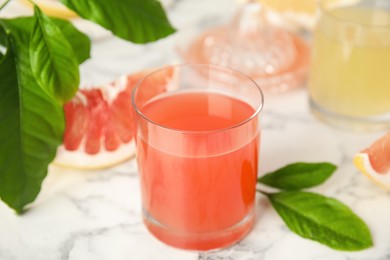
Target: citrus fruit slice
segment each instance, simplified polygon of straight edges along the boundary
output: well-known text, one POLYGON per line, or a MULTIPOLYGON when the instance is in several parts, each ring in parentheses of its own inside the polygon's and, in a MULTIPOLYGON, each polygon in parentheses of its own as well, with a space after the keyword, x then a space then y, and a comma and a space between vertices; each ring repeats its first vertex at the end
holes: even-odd
POLYGON ((72 151, 77 150, 80 145, 83 138, 87 130, 88 126, 88 112, 86 107, 87 103, 87 99, 82 92, 78 92, 74 98, 69 102, 64 105, 64 111, 66 115, 65 121, 66 127, 64 134, 64 142, 63 144, 66 150, 72 151))
MULTIPOLYGON (((64 134, 63 145, 58 148, 57 155, 53 163, 61 166, 86 170, 106 168, 115 165, 131 158, 135 153, 133 121, 133 110, 131 102, 131 94, 138 81, 148 75, 152 71, 148 70, 130 75, 126 75, 121 77, 113 83, 88 89, 83 89, 79 90, 73 99, 64 105, 65 123, 66 124, 64 134)), ((153 73, 151 77, 144 82, 147 84, 147 90, 142 98, 147 101, 151 96, 167 91, 176 85, 175 72, 173 68, 167 73, 159 72, 153 73)))
MULTIPOLYGON (((50 16, 53 16, 66 19, 77 17, 77 14, 67 8, 67 7, 57 0, 34 0, 34 3, 38 5, 44 13, 50 16)), ((32 7, 31 2, 27 0, 22 0, 21 2, 30 7, 32 7)))
POLYGON ((85 152, 89 154, 97 154, 100 150, 102 137, 105 133, 105 129, 108 118, 108 111, 107 102, 103 99, 103 95, 101 89, 93 89, 91 90, 86 90, 82 91, 88 99, 87 108, 89 119, 88 128, 85 137, 85 152))
POLYGON ((385 135, 373 143, 371 146, 356 154, 353 160, 356 167, 363 173, 373 181, 386 189, 390 189, 390 132, 385 135))

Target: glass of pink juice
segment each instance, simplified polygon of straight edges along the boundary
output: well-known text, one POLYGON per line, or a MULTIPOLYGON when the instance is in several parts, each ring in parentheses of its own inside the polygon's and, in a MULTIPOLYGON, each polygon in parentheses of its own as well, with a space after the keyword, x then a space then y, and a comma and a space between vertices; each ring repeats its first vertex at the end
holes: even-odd
POLYGON ((188 64, 165 68, 152 73, 139 82, 133 92, 132 100, 134 109, 135 135, 137 150, 137 159, 140 176, 144 223, 151 233, 166 244, 179 248, 202 251, 214 250, 230 246, 244 237, 251 229, 254 223, 256 186, 258 169, 259 146, 261 127, 259 117, 263 104, 263 93, 255 82, 239 72, 214 65, 202 65, 188 64), (172 75, 169 82, 164 82, 164 75, 172 75))

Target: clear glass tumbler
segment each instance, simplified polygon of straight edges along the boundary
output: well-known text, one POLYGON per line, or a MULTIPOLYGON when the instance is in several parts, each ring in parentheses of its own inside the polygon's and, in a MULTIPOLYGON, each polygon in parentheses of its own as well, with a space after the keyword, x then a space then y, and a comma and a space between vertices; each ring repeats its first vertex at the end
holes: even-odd
POLYGON ((160 240, 172 246, 185 249, 204 251, 219 249, 229 246, 241 239, 250 231, 254 223, 255 189, 258 171, 259 147, 261 125, 259 121, 260 112, 263 106, 263 93, 255 82, 239 72, 214 65, 202 65, 186 64, 162 69, 154 72, 139 82, 133 92, 132 100, 134 109, 136 147, 141 187, 144 223, 152 234, 160 240), (173 73, 169 82, 163 80, 173 73))
POLYGON ((390 2, 386 0, 347 1, 335 0, 321 0, 320 5, 321 14, 314 33, 314 38, 311 71, 309 82, 310 105, 313 112, 320 118, 329 123, 342 128, 366 131, 386 128, 390 128, 390 74, 388 70, 390 62, 390 2))

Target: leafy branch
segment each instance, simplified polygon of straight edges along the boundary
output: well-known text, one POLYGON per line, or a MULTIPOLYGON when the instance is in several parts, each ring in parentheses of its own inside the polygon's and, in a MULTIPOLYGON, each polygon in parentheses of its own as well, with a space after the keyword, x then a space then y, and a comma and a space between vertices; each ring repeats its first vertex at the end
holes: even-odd
POLYGON ((302 237, 314 240, 335 249, 349 251, 353 251, 365 249, 373 245, 370 231, 364 222, 344 204, 335 199, 326 197, 316 193, 301 191, 303 189, 314 187, 324 182, 332 175, 336 168, 333 164, 327 163, 294 163, 260 177, 257 182, 268 186, 278 188, 284 191, 273 193, 269 193, 259 190, 258 191, 267 197, 274 208, 289 228, 294 232, 302 237))
MULTIPOLYGON (((34 16, 22 17, 11 19, 0 19, 0 88, 0 198, 18 213, 22 213, 28 203, 34 201, 40 191, 42 182, 47 174, 48 166, 56 155, 57 148, 62 142, 64 127, 63 103, 72 98, 78 89, 79 81, 79 65, 90 57, 90 41, 88 37, 80 32, 68 21, 46 16, 38 7, 34 5, 34 16)), ((114 35, 135 43, 145 43, 155 41, 174 33, 175 29, 171 26, 159 1, 155 0, 90 0, 86 1, 72 0, 61 0, 61 2, 84 18, 92 21, 112 31, 114 35)), ((11 1, 7 0, 0 6, 0 10, 11 1)))

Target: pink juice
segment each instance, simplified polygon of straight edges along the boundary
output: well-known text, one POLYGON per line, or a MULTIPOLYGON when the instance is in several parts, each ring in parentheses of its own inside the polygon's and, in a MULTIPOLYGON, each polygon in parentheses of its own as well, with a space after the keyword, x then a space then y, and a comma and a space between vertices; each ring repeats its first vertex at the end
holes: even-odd
POLYGON ((241 239, 253 227, 254 217, 255 189, 257 179, 260 129, 257 116, 251 116, 256 112, 250 105, 236 98, 215 92, 194 91, 192 92, 179 92, 153 100, 146 104, 140 111, 151 121, 140 120, 137 126, 141 129, 137 135, 137 153, 141 184, 145 224, 152 233, 163 242, 177 247, 196 250, 207 250, 225 247, 241 239))

